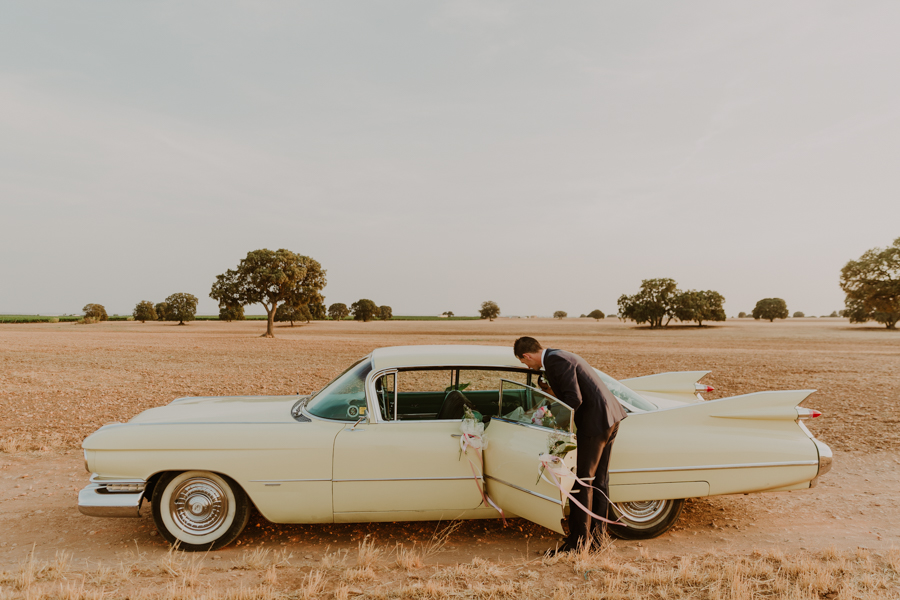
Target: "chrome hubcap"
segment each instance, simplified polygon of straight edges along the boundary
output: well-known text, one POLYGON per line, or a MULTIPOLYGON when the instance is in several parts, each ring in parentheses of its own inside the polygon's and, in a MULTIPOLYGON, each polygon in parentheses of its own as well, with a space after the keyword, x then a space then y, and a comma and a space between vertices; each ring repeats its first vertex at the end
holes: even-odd
POLYGON ((214 531, 223 523, 227 516, 229 507, 227 495, 220 485, 213 480, 202 477, 196 477, 185 480, 173 491, 170 502, 170 512, 176 524, 185 532, 196 535, 203 535, 214 531))
POLYGON ((671 501, 669 500, 655 500, 651 501, 642 501, 617 503, 613 504, 614 510, 622 519, 630 524, 635 524, 641 526, 653 525, 660 517, 664 516, 671 501))

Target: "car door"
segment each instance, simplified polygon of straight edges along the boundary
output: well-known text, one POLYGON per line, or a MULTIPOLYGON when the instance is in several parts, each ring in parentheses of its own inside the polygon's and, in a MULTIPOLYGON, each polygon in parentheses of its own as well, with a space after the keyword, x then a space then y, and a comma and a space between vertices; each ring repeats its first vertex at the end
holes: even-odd
MULTIPOLYGON (((405 520, 455 518, 461 512, 478 508, 482 498, 468 461, 460 453, 460 419, 438 420, 431 413, 409 413, 404 420, 396 407, 405 405, 404 389, 410 389, 412 380, 429 380, 431 374, 424 372, 411 373, 395 372, 375 374, 369 388, 369 417, 356 424, 348 424, 336 437, 334 447, 333 502, 336 522, 376 520, 405 520)), ((415 403, 406 402, 411 411, 423 410, 425 392, 412 391, 415 403)), ((446 383, 435 374, 433 386, 443 395, 446 383)))
MULTIPOLYGON (((552 479, 549 473, 544 473, 545 478, 541 477, 540 454, 547 453, 552 442, 561 441, 574 441, 573 411, 565 404, 535 388, 508 380, 502 380, 500 397, 500 416, 492 418, 484 436, 488 443, 484 451, 486 484, 488 495, 504 511, 527 519, 562 534, 562 523, 567 498, 557 486, 547 481, 552 479), (547 408, 552 418, 539 419, 539 413, 547 408)), ((577 451, 571 451, 562 458, 567 467, 574 472, 577 451)), ((559 483, 566 492, 571 491, 574 480, 562 479, 559 483)))

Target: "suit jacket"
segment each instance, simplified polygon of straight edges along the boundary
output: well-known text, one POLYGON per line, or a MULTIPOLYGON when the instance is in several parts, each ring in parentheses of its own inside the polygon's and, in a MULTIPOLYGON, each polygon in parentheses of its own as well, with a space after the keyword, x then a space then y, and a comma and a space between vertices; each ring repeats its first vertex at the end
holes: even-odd
POLYGON ((546 378, 558 399, 574 410, 574 420, 578 433, 585 436, 601 436, 606 434, 607 430, 627 416, 625 411, 613 394, 583 358, 573 353, 548 348, 544 354, 543 364, 546 378))

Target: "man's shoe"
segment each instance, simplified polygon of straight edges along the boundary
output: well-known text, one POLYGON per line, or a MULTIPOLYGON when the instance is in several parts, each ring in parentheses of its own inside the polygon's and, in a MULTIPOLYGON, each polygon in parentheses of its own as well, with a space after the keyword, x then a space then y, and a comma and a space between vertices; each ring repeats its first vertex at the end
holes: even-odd
POLYGON ((544 555, 545 557, 550 558, 562 554, 570 552, 577 550, 577 545, 572 545, 566 541, 555 549, 551 549, 547 551, 544 555))

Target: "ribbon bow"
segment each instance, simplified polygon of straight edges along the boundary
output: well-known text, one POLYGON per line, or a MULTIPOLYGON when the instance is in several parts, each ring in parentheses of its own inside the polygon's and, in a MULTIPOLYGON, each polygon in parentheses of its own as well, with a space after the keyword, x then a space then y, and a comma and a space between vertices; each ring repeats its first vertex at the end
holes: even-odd
POLYGON ((579 478, 566 466, 561 457, 546 453, 539 455, 539 459, 542 467, 540 478, 548 482, 553 484, 560 489, 561 493, 568 497, 570 501, 580 507, 589 515, 593 518, 611 524, 626 525, 618 521, 613 521, 595 514, 575 498, 570 492, 565 489, 560 480, 563 479, 573 479, 585 488, 589 487, 594 489, 603 494, 609 501, 609 497, 598 488, 589 484, 585 481, 579 478), (544 471, 548 472, 552 480, 547 479, 544 475, 544 471))

